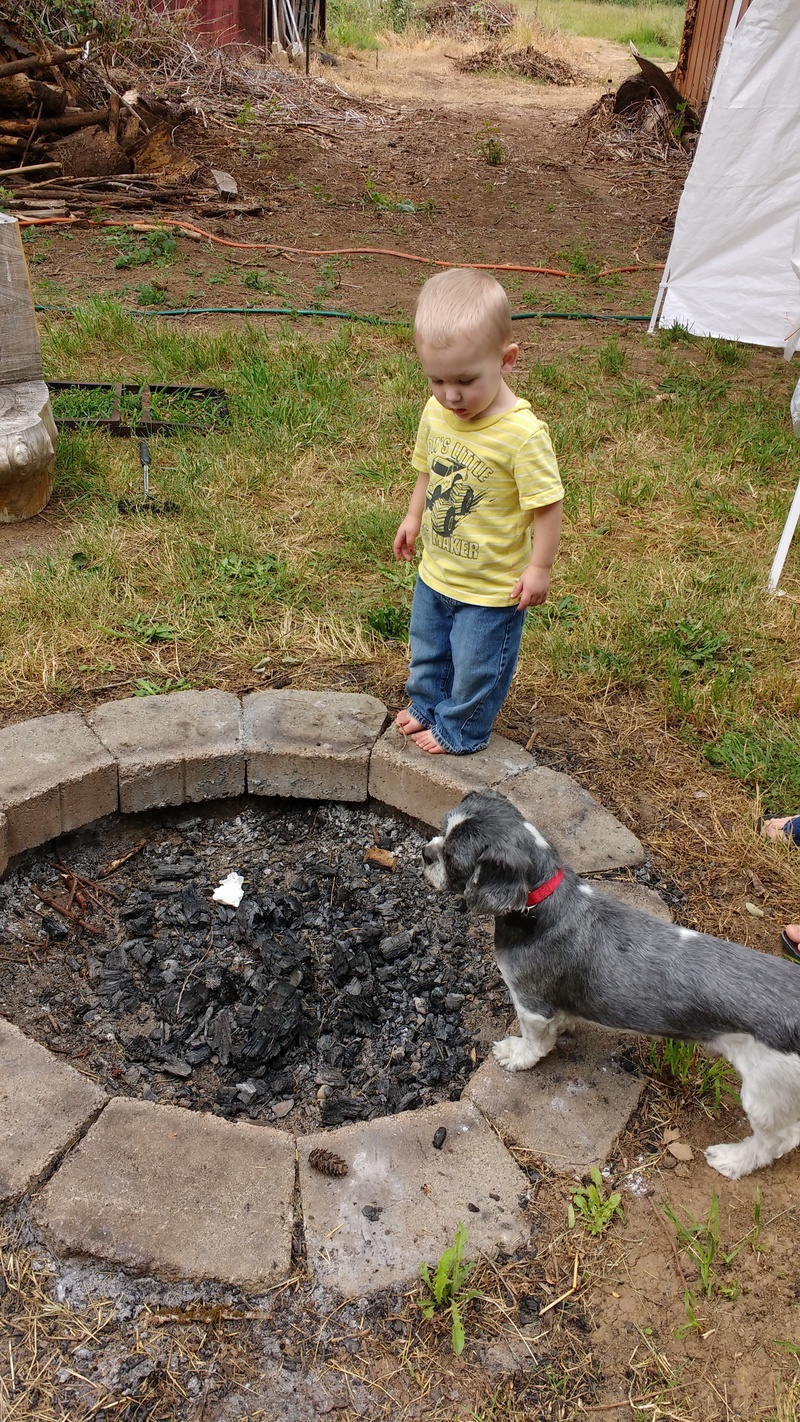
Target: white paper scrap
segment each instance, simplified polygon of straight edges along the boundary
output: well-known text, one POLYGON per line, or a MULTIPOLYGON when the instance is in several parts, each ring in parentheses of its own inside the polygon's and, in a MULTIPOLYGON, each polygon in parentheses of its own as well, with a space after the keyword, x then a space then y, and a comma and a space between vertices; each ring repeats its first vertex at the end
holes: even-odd
POLYGON ((233 870, 220 883, 212 895, 212 899, 232 907, 237 908, 242 901, 244 880, 242 876, 233 870))

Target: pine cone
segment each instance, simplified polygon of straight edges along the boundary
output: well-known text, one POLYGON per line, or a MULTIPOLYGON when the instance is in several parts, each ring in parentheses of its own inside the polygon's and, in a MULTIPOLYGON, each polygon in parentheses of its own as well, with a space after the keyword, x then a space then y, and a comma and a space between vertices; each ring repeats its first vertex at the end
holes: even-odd
POLYGON ((321 1173, 333 1177, 342 1177, 348 1173, 348 1165, 342 1158, 333 1152, 322 1148, 311 1149, 308 1159, 311 1166, 321 1173))

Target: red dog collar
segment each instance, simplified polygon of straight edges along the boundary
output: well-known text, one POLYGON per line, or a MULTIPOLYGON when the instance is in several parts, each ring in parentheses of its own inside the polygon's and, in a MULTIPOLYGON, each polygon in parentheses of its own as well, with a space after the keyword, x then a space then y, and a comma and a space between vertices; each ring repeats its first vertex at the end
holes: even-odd
POLYGON ((547 881, 535 889, 530 891, 527 897, 525 908, 527 910, 540 903, 552 894, 561 882, 564 876, 564 868, 562 867, 547 881))

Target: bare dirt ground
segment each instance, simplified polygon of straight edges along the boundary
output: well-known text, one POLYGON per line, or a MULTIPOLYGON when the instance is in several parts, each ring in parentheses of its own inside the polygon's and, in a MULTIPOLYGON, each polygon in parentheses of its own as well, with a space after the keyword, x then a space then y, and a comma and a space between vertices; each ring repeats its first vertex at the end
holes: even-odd
MULTIPOLYGON (((599 1239, 566 1227, 570 1184, 523 1158, 532 1180, 532 1248, 522 1257, 482 1266, 479 1284, 492 1301, 468 1306, 466 1350, 459 1360, 450 1353, 446 1328, 424 1324, 410 1294, 344 1310, 316 1297, 302 1278, 272 1301, 194 1299, 147 1283, 125 1286, 107 1276, 72 1271, 65 1284, 75 1301, 107 1292, 116 1298, 90 1339, 58 1313, 48 1335, 47 1383, 10 1417, 173 1419, 209 1422, 308 1417, 448 1419, 614 1417, 724 1422, 795 1417, 800 1273, 795 1259, 797 1156, 736 1185, 713 1174, 702 1161, 703 1146, 744 1132, 738 1107, 724 1103, 712 1119, 697 1103, 697 1093, 653 1085, 611 1163, 611 1180, 621 1192, 624 1212, 599 1239), (661 1207, 666 1203, 684 1221, 694 1220, 712 1260, 707 1290, 661 1207), (669 1131, 692 1148, 681 1162, 669 1150, 669 1131), (156 1360, 132 1380, 134 1360, 156 1360), (78 1386, 80 1372, 102 1381, 78 1386), (718 1227, 708 1226, 717 1201, 718 1227)), ((234 173, 244 199, 261 199, 261 213, 214 217, 209 230, 228 239, 331 249, 355 244, 397 249, 446 259, 563 267, 570 251, 590 251, 603 266, 636 266, 615 285, 591 291, 591 309, 649 314, 685 170, 681 163, 596 163, 587 152, 586 110, 630 65, 619 48, 576 43, 573 56, 597 82, 567 90, 455 71, 450 57, 466 47, 446 41, 405 51, 395 45, 318 72, 347 92, 366 117, 341 128, 292 129, 199 116, 179 128, 174 140, 207 163, 234 173), (479 149, 488 124, 506 160, 490 167, 479 149), (374 194, 414 204, 407 213, 374 194)), ((764 847, 741 838, 742 867, 717 864, 714 841, 744 815, 745 798, 710 771, 699 777, 689 755, 621 709, 583 708, 552 697, 535 710, 543 758, 583 780, 640 835, 683 905, 680 920, 774 948, 775 925, 761 930, 743 911, 764 847)), ((69 305, 88 290, 118 292, 140 281, 162 280, 172 305, 225 306, 255 301, 299 307, 313 298, 366 313, 407 315, 428 268, 392 258, 273 256, 179 240, 180 260, 164 270, 117 271, 103 236, 89 229, 42 229, 29 248, 38 301, 69 305), (278 299, 243 287, 243 273, 256 271, 276 285, 278 299)), ((57 501, 31 528, 0 528, 0 559, 48 549, 66 525, 57 501)), ((520 273, 507 277, 514 308, 547 307, 568 286, 562 279, 520 273)), ((587 337, 572 323, 552 322, 534 335, 538 359, 587 337)), ((512 702, 499 729, 522 740, 530 733, 530 710, 512 702)), ((9 1313, 20 1353, 39 1347, 31 1317, 9 1313)))
MULTIPOLYGON (((394 249, 444 262, 474 261, 563 268, 577 248, 591 253, 601 266, 642 266, 602 292, 605 309, 650 312, 656 285, 653 265, 663 262, 686 163, 651 161, 645 168, 591 160, 583 118, 593 103, 631 67, 620 46, 603 46, 601 62, 585 60, 596 81, 587 87, 553 87, 493 74, 457 73, 452 59, 477 48, 454 40, 404 50, 394 47, 338 61, 337 68, 307 82, 316 98, 352 96, 351 122, 297 127, 215 114, 213 104, 173 132, 175 142, 206 164, 235 173, 244 205, 257 201, 261 210, 254 215, 218 209, 207 230, 232 243, 266 242, 321 249, 363 245, 394 249), (491 166, 483 151, 487 132, 499 142, 504 161, 491 166)), ((115 249, 96 230, 40 228, 30 248, 38 301, 58 305, 53 293, 75 297, 88 289, 124 293, 151 279, 164 283, 171 304, 205 305, 258 304, 258 295, 242 286, 243 270, 273 278, 291 306, 329 294, 335 305, 373 314, 406 316, 430 267, 391 257, 319 258, 213 247, 179 237, 181 260, 172 266, 114 270, 115 249)), ((526 297, 578 296, 583 284, 510 271, 505 278, 516 309, 524 309, 526 297)), ((194 210, 169 214, 202 223, 194 210)))

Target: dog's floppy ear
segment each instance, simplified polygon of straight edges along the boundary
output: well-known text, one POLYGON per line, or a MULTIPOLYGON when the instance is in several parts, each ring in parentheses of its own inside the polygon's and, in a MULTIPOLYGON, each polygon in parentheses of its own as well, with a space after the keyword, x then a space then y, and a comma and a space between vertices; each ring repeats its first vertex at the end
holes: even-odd
POLYGON ((464 895, 468 909, 478 913, 496 915, 524 909, 528 894, 526 875, 530 873, 530 863, 514 852, 494 845, 482 854, 471 877, 465 886, 464 895))

